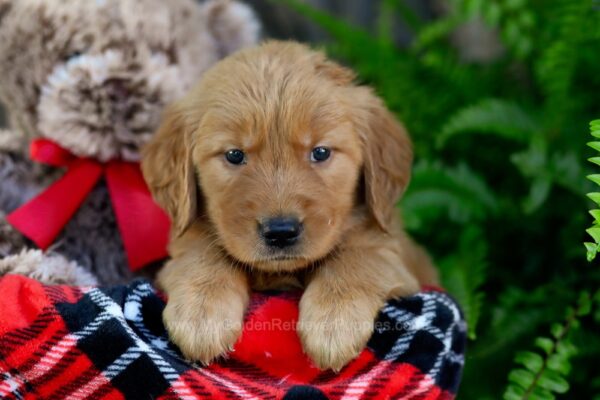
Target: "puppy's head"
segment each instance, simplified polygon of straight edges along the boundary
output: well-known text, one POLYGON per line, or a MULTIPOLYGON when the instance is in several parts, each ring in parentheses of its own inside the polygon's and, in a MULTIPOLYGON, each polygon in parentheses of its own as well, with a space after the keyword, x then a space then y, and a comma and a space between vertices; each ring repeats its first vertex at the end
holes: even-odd
POLYGON ((331 253, 357 218, 367 218, 376 229, 388 230, 394 217, 393 208, 408 182, 412 153, 409 140, 403 128, 370 90, 353 84, 353 73, 300 44, 272 42, 236 54, 213 67, 190 94, 168 110, 159 132, 144 150, 142 168, 153 195, 172 217, 174 236, 180 235, 192 224, 207 224, 214 227, 218 243, 234 258, 255 268, 272 271, 289 271, 309 265, 331 253))

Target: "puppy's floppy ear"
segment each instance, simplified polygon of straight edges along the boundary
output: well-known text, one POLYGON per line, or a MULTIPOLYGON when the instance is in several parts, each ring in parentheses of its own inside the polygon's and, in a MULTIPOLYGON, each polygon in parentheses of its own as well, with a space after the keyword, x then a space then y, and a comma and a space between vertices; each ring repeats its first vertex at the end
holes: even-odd
POLYGON ((405 129, 386 107, 381 100, 373 95, 369 95, 370 100, 365 106, 367 111, 364 115, 366 119, 362 124, 361 135, 364 151, 364 167, 365 201, 370 212, 379 227, 385 231, 389 231, 391 222, 395 218, 394 207, 409 183, 413 156, 411 142, 405 129))
POLYGON ((144 177, 155 200, 170 216, 172 224, 172 231, 175 236, 180 236, 197 217, 198 189, 191 154, 192 150, 191 135, 186 126, 184 114, 176 103, 166 110, 162 123, 154 137, 142 150, 142 159, 141 166, 144 177))
POLYGON ((229 0, 208 0, 202 6, 202 11, 209 29, 215 39, 222 57, 224 57, 242 48, 251 45, 256 44, 259 38, 261 25, 251 8, 237 1, 229 0))

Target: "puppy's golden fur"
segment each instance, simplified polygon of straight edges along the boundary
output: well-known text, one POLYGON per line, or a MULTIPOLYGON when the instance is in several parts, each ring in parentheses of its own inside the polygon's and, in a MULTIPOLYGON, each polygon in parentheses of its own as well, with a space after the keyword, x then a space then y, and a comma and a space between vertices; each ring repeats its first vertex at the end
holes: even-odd
POLYGON ((434 284, 437 278, 428 257, 402 230, 394 207, 409 180, 412 152, 407 133, 369 88, 353 85, 354 73, 297 43, 270 42, 231 56, 213 67, 189 95, 169 109, 156 137, 144 150, 142 168, 154 197, 172 217, 171 261, 162 269, 157 281, 170 297, 163 318, 171 338, 188 358, 207 363, 229 351, 239 337, 250 290, 295 285, 306 287, 301 300, 298 332, 305 351, 318 367, 339 370, 362 350, 371 335, 376 314, 388 298, 415 293, 421 284, 434 284), (303 222, 303 231, 295 247, 272 251, 261 238, 256 227, 262 220, 279 215, 293 215, 303 222), (331 148, 331 157, 322 163, 310 162, 311 150, 319 145, 331 148), (232 148, 246 152, 246 164, 232 166, 223 155, 232 148))

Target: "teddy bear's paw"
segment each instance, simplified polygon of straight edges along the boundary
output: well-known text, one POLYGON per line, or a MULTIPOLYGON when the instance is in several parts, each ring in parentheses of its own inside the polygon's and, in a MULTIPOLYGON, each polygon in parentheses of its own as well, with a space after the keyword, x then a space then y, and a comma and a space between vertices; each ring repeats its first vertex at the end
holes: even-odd
POLYGON ((0 259, 0 276, 8 274, 20 274, 37 280, 45 284, 81 285, 85 286, 98 284, 96 278, 87 271, 72 261, 70 261, 60 254, 50 253, 45 253, 40 250, 30 249, 24 249, 19 253, 0 259))

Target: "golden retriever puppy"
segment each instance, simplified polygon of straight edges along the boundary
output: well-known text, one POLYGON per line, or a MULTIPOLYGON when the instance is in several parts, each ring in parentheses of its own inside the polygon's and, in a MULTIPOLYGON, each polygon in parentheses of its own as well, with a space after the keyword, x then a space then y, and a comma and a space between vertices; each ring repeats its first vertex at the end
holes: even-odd
POLYGON ((353 85, 354 73, 298 43, 270 42, 232 55, 209 70, 190 94, 167 110, 162 126, 143 152, 142 169, 153 195, 172 218, 171 260, 160 273, 157 281, 169 297, 163 317, 169 335, 187 358, 207 363, 231 350, 239 336, 251 290, 298 285, 304 287, 297 330, 306 353, 319 368, 338 370, 360 353, 370 337, 376 315, 387 299, 412 294, 423 284, 435 284, 436 276, 427 255, 404 234, 394 208, 409 180, 412 157, 411 143, 404 129, 369 88, 353 85))

